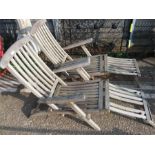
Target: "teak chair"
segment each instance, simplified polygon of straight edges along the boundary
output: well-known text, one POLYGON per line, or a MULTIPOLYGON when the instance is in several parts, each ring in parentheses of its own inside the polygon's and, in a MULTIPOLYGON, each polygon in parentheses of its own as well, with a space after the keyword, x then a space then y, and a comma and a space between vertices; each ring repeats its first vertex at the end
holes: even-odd
MULTIPOLYGON (((49 29, 47 25, 46 20, 38 20, 33 26, 30 33, 34 39, 35 39, 39 46, 41 50, 49 59, 56 67, 57 69, 54 70, 55 74, 56 73, 64 71, 58 68, 64 65, 62 64, 68 60, 70 61, 74 60, 69 56, 65 50, 68 50, 77 47, 81 47, 88 57, 90 57, 91 61, 90 65, 89 66, 83 68, 88 72, 87 78, 83 79, 86 80, 90 79, 90 77, 106 75, 107 72, 116 74, 129 75, 140 76, 140 71, 137 64, 136 59, 132 59, 116 58, 110 57, 105 54, 106 55, 100 55, 92 56, 88 50, 85 45, 92 42, 93 40, 92 38, 73 44, 66 47, 62 48, 59 44, 55 39, 49 29)), ((68 72, 72 75, 77 73, 73 70, 68 72)))
MULTIPOLYGON (((11 46, 3 57, 0 63, 1 68, 7 68, 12 75, 16 77, 26 88, 30 89, 33 94, 37 96, 40 100, 38 101, 41 102, 46 101, 49 106, 54 110, 58 111, 62 109, 58 107, 62 105, 65 105, 69 107, 81 118, 96 130, 100 130, 99 126, 79 107, 81 106, 76 105, 75 102, 85 101, 86 100, 86 96, 82 94, 86 88, 88 89, 93 88, 96 92, 98 88, 99 90, 99 86, 103 81, 97 80, 99 81, 90 81, 83 83, 66 83, 59 78, 55 73, 50 70, 47 66, 39 57, 36 52, 34 48, 34 43, 31 37, 27 36, 18 41, 11 46), (57 93, 57 89, 59 89, 59 85, 62 86, 61 90, 65 89, 75 88, 69 96, 60 96, 61 95, 61 91, 59 96, 56 95, 57 93)), ((96 93, 90 90, 91 91, 86 93, 88 97, 88 102, 95 94, 96 93), (92 97, 89 93, 95 93, 92 97)), ((94 104, 96 103, 92 98, 94 104)), ((62 94, 64 94, 63 91, 62 94)))
POLYGON ((90 125, 93 129, 100 130, 100 127, 93 121, 88 113, 94 111, 100 111, 104 109, 104 102, 105 102, 106 108, 112 111, 116 112, 120 114, 142 119, 153 125, 151 114, 149 110, 148 105, 143 96, 140 92, 133 90, 115 86, 106 81, 101 80, 101 79, 82 82, 67 82, 67 83, 62 80, 52 71, 48 67, 37 54, 34 48, 34 40, 29 36, 27 36, 13 44, 7 51, 2 59, 0 63, 0 68, 6 68, 27 88, 36 96, 39 98, 39 103, 46 103, 53 111, 67 113, 75 112, 79 118, 80 118, 90 125), (121 101, 125 104, 130 103, 137 105, 140 105, 143 110, 140 110, 132 108, 128 108, 125 106, 121 106, 117 103, 121 101), (113 101, 110 100, 113 99, 113 101))

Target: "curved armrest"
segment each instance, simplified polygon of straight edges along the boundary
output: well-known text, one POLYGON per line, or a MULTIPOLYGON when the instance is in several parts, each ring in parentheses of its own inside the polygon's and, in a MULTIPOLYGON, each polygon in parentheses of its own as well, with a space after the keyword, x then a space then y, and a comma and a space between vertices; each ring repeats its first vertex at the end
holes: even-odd
POLYGON ((53 104, 63 104, 71 102, 75 102, 84 101, 86 100, 86 96, 84 94, 80 93, 81 94, 77 94, 66 96, 56 96, 50 97, 46 99, 39 99, 38 103, 42 103, 53 104))
POLYGON ((72 61, 66 62, 61 65, 56 69, 52 70, 55 72, 53 73, 65 72, 69 70, 72 70, 77 69, 81 67, 84 67, 90 65, 90 57, 88 57, 84 58, 76 59, 72 61))
POLYGON ((63 48, 64 50, 68 50, 74 48, 84 45, 88 44, 93 42, 93 38, 88 38, 90 39, 83 40, 79 42, 75 43, 74 43, 63 48))

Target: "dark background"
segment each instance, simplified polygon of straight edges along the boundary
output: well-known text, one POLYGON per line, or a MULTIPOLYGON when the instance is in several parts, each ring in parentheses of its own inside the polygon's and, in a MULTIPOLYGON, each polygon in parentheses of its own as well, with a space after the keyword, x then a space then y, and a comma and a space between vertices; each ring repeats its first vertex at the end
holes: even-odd
MULTIPOLYGON (((92 54, 107 53, 117 53, 119 56, 119 53, 128 53, 129 55, 140 56, 145 56, 149 54, 153 54, 154 50, 154 34, 153 29, 155 25, 155 20, 151 19, 137 19, 136 21, 135 28, 133 32, 133 41, 134 45, 128 50, 128 43, 130 35, 130 26, 133 20, 131 19, 63 19, 59 20, 59 30, 58 28, 59 33, 55 33, 57 28, 54 23, 56 21, 48 18, 48 24, 52 33, 55 35, 56 39, 60 42, 62 46, 65 46, 77 41, 78 41, 92 37, 95 41, 90 45, 88 47, 92 54)), ((0 19, 0 34, 4 39, 5 50, 14 42, 15 42, 17 37, 18 31, 18 27, 15 19, 0 19)), ((77 49, 77 53, 81 53, 79 49, 77 49)), ((33 23, 37 20, 33 19, 32 22, 33 23)))

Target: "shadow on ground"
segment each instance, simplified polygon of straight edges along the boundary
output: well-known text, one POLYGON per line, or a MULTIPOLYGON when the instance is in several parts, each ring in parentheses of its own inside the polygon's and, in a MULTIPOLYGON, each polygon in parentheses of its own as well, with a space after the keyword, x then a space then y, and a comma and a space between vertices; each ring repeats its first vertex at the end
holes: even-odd
POLYGON ((10 131, 19 132, 17 133, 21 132, 21 134, 24 134, 26 132, 29 134, 44 134, 42 135, 47 134, 57 134, 72 135, 70 134, 77 135, 129 135, 129 133, 128 133, 116 128, 113 128, 112 131, 98 131, 100 132, 96 131, 79 131, 73 130, 75 131, 60 129, 51 129, 39 128, 41 129, 35 128, 27 128, 21 127, 5 126, 0 126, 0 130, 10 131))

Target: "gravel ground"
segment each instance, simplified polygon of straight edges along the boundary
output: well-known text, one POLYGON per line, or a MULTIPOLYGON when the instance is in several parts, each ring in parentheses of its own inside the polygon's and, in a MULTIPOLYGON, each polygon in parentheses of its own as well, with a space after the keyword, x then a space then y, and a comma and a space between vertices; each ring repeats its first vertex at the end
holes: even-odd
MULTIPOLYGON (((86 124, 82 121, 71 116, 66 116, 64 117, 60 115, 53 114, 49 112, 44 114, 40 116, 34 116, 28 117, 30 113, 30 110, 34 108, 38 99, 31 94, 23 94, 13 93, 11 94, 1 94, 0 97, 0 134, 4 135, 7 134, 11 135, 20 134, 30 134, 34 135, 43 134, 96 134, 120 135, 137 134, 145 134, 149 135, 151 134, 155 134, 155 129, 152 127, 137 119, 133 119, 104 111, 100 113, 94 113, 92 116, 93 120, 102 128, 101 132, 97 132, 92 129, 86 124)), ((154 72, 152 70, 154 67, 153 60, 155 63, 155 58, 151 58, 146 60, 149 62, 141 62, 139 63, 142 68, 142 75, 145 71, 149 72, 149 82, 151 77, 154 82, 154 72)), ((154 120, 155 118, 155 105, 152 101, 151 106, 154 120)))

